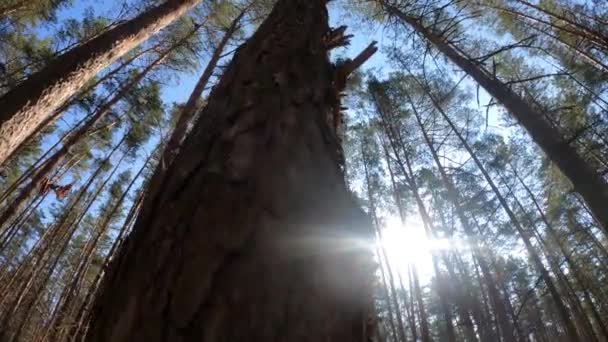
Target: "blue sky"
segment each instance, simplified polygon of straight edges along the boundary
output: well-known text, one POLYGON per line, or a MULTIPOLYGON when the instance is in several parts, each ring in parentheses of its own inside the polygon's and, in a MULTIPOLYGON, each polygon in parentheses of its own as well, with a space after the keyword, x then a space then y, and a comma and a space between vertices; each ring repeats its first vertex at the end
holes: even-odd
MULTIPOLYGON (((342 5, 339 1, 330 2, 329 10, 330 18, 330 25, 334 27, 344 25, 349 27, 348 33, 354 35, 349 46, 335 50, 332 56, 349 57, 354 57, 372 41, 377 41, 381 50, 365 63, 362 70, 371 69, 379 76, 386 75, 393 70, 387 61, 383 49, 395 43, 385 29, 379 25, 368 25, 358 21, 349 13, 344 12, 342 5)), ((123 10, 122 5, 123 1, 78 0, 74 0, 72 5, 59 11, 57 23, 39 27, 38 31, 41 36, 50 35, 61 27, 63 21, 70 18, 81 19, 86 12, 92 12, 96 15, 105 17, 111 20, 117 17, 123 10)), ((199 70, 193 73, 177 73, 162 90, 162 97, 168 107, 175 102, 179 103, 185 101, 189 95, 207 61, 201 59, 199 70)), ((73 122, 81 118, 74 115, 66 114, 63 119, 65 123, 73 122)), ((50 147, 56 140, 56 136, 45 140, 45 147, 50 147)), ((151 143, 144 150, 151 151, 155 144, 151 143)), ((140 165, 127 165, 136 168, 140 165)), ((121 155, 117 154, 114 161, 121 155)), ((487 103, 486 99, 482 100, 487 103)))
MULTIPOLYGON (((411 42, 395 42, 388 31, 383 27, 379 25, 372 26, 363 24, 357 21, 350 14, 343 11, 341 4, 336 1, 330 3, 329 11, 330 15, 330 24, 334 27, 342 25, 349 26, 349 33, 354 35, 349 47, 334 50, 333 56, 348 57, 354 57, 372 41, 377 41, 380 49, 364 66, 362 70, 373 69, 375 74, 382 77, 394 70, 388 62, 385 54, 384 49, 395 44, 411 44, 411 42)), ((119 2, 92 0, 75 0, 72 6, 61 11, 58 15, 59 21, 52 27, 40 27, 41 35, 49 34, 58 28, 63 20, 69 18, 82 18, 84 13, 92 10, 97 15, 103 16, 111 19, 116 17, 122 10, 119 2)), ((192 73, 180 73, 170 80, 163 89, 162 98, 168 106, 175 102, 185 102, 207 61, 201 59, 199 71, 192 73)), ((131 168, 134 174, 139 168, 146 153, 151 151, 154 147, 154 143, 150 142, 141 154, 140 160, 131 163, 125 163, 118 172, 131 168)), ((500 115, 492 108, 490 116, 490 126, 498 125, 500 115)), ((480 91, 481 105, 488 103, 489 97, 485 92, 480 91)), ((113 158, 114 162, 122 155, 118 152, 113 158)), ((50 198, 45 201, 48 205, 53 202, 55 198, 50 198)), ((465 84, 472 88, 472 83, 466 80, 465 84)), ((48 147, 56 137, 47 142, 48 147)), ((96 204, 90 212, 97 210, 96 204)))

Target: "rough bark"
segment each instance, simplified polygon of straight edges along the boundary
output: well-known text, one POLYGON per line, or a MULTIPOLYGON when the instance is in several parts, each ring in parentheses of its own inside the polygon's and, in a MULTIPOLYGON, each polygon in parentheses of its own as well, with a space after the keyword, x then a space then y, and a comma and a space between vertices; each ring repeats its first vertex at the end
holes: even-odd
POLYGON ((329 30, 324 0, 279 0, 268 18, 248 42, 240 48, 211 95, 198 123, 164 177, 152 185, 129 240, 111 268, 94 307, 87 341, 366 341, 367 319, 371 310, 370 289, 372 278, 370 244, 372 236, 371 224, 348 193, 342 174, 336 136, 326 121, 334 91, 332 84, 332 70, 323 41, 329 30))
POLYGON ((45 68, 33 74, 26 80, 0 98, 0 165, 4 163, 8 156, 26 139, 32 134, 45 119, 72 96, 90 79, 100 71, 196 5, 201 0, 168 0, 162 4, 147 11, 78 46, 49 62, 45 68))
POLYGON ((470 76, 498 101, 517 119, 547 156, 569 180, 575 189, 584 199, 601 227, 608 233, 608 184, 602 177, 579 153, 546 119, 542 112, 535 109, 502 82, 484 70, 478 65, 460 53, 440 36, 425 26, 417 19, 409 16, 394 6, 385 6, 389 12, 413 28, 445 55, 450 60, 470 76))

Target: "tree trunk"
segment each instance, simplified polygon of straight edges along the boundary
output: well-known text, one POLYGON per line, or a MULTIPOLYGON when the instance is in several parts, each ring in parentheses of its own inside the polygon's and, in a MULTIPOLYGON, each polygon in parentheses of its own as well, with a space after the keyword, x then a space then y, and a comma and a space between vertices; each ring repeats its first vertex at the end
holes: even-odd
MULTIPOLYGON (((423 300, 421 287, 420 287, 416 269, 414 265, 408 265, 408 271, 409 287, 412 294, 412 299, 410 305, 410 328, 413 340, 418 341, 416 326, 415 304, 418 306, 420 314, 421 328, 421 333, 423 342, 431 341, 431 340, 425 306, 423 300), (415 281, 411 279, 415 277, 415 281)), ((384 144, 382 146, 385 159, 390 177, 392 190, 395 202, 400 216, 401 224, 405 224, 405 209, 403 206, 402 197, 399 193, 397 187, 394 173, 391 164, 390 156, 388 150, 384 144)))
MULTIPOLYGON (((101 84, 112 78, 122 70, 132 63, 134 61, 146 53, 158 48, 161 44, 156 44, 156 45, 141 51, 128 58, 119 65, 96 80, 85 88, 81 89, 79 93, 75 95, 69 100, 59 107, 40 124, 19 146, 15 148, 9 156, 5 159, 5 163, 11 161, 15 155, 18 155, 19 151, 49 125, 53 123, 66 111, 71 107, 79 102, 88 93, 96 89, 101 84)), ((0 163, 0 169, 5 165, 0 163)))
POLYGON ((133 76, 105 103, 99 107, 93 115, 87 119, 85 123, 66 139, 61 148, 54 153, 45 163, 45 164, 32 175, 30 183, 25 186, 16 198, 12 200, 8 206, 0 216, 0 231, 20 209, 35 190, 39 188, 40 183, 49 176, 50 172, 58 166, 65 156, 69 154, 70 149, 82 139, 113 107, 129 94, 130 91, 153 70, 161 64, 166 57, 189 38, 193 34, 199 30, 198 26, 188 34, 163 52, 153 61, 140 72, 133 76))
POLYGON ((82 340, 86 333, 87 328, 86 324, 88 315, 93 304, 93 300, 98 290, 106 271, 127 237, 134 222, 140 211, 144 196, 144 192, 141 191, 133 203, 117 236, 104 260, 102 268, 96 275, 91 286, 88 290, 85 297, 76 314, 75 319, 75 324, 71 327, 69 336, 76 336, 76 340, 82 340))
MULTIPOLYGON (((372 90, 372 95, 376 104, 378 113, 381 117, 381 121, 389 139, 389 142, 393 150, 398 163, 416 202, 420 216, 421 216, 426 235, 429 239, 433 239, 435 232, 430 215, 427 210, 420 194, 407 150, 404 142, 400 133, 394 130, 392 126, 389 122, 390 118, 386 116, 378 101, 377 95, 372 90), (397 139, 403 153, 405 164, 401 159, 398 153, 399 149, 396 141, 397 139)), ((452 342, 456 341, 455 329, 453 323, 452 314, 445 285, 447 280, 439 268, 436 254, 432 252, 433 267, 437 279, 439 300, 445 323, 447 338, 448 341, 452 342)))
POLYGON ((107 234, 112 219, 121 208, 127 196, 137 180, 148 165, 153 154, 150 155, 133 178, 121 195, 112 206, 111 210, 104 218, 85 245, 79 259, 78 265, 72 276, 71 280, 67 288, 69 297, 64 300, 62 305, 58 304, 47 325, 45 333, 41 340, 46 341, 49 336, 53 336, 48 340, 53 341, 63 341, 67 332, 71 330, 78 322, 74 312, 77 309, 76 294, 83 290, 84 281, 95 256, 100 239, 107 234))
MULTIPOLYGON (((555 283, 561 291, 561 295, 569 305, 573 316, 575 325, 582 336, 589 342, 599 342, 594 333, 593 328, 583 308, 579 298, 572 286, 570 281, 563 272, 560 266, 560 258, 543 237, 536 226, 535 222, 529 215, 524 206, 516 195, 513 188, 509 185, 506 179, 499 174, 501 180, 507 189, 508 193, 512 194, 513 200, 528 222, 533 234, 538 242, 538 246, 548 263, 550 269, 556 279, 555 283)), ((570 272, 573 273, 576 271, 571 269, 570 272)))
POLYGON ((85 196, 88 190, 102 171, 104 165, 123 142, 123 138, 106 157, 104 162, 94 171, 59 219, 53 226, 46 230, 42 237, 37 241, 27 257, 16 271, 11 280, 3 287, 0 299, 0 325, 2 333, 0 340, 11 340, 18 336, 28 316, 30 309, 36 302, 41 290, 53 271, 73 231, 73 222, 71 213, 85 196), (56 255, 53 262, 53 247, 61 250, 56 255), (10 331, 8 327, 11 322, 18 326, 10 331), (14 295, 8 292, 14 288, 19 288, 14 295), (21 282, 20 286, 14 286, 19 279, 21 282), (38 290, 30 291, 33 287, 38 290))
MULTIPOLYGON (((110 174, 106 177, 89 198, 86 197, 84 206, 81 210, 76 219, 70 222, 66 221, 60 222, 61 225, 65 225, 66 229, 57 240, 53 241, 52 246, 55 250, 48 250, 47 270, 40 269, 38 273, 44 273, 40 276, 37 276, 37 286, 30 292, 33 298, 27 303, 20 305, 14 307, 15 315, 18 310, 23 312, 23 318, 20 320, 18 328, 9 342, 18 341, 21 339, 22 330, 26 325, 32 314, 32 309, 37 305, 57 268, 62 257, 65 253, 77 229, 96 199, 116 172, 129 151, 125 151, 122 156, 118 161, 110 174)), ((56 309, 60 308, 65 300, 69 297, 71 288, 64 287, 59 297, 56 309)), ((126 135, 117 146, 114 151, 125 141, 126 135)), ((66 271, 59 269, 58 274, 64 273, 66 271)), ((99 170, 103 170, 103 164, 100 164, 99 170)), ((69 217, 69 210, 64 217, 69 217)), ((106 162, 109 162, 109 158, 106 158, 106 162)), ((87 194, 83 190, 81 194, 87 194)))
MULTIPOLYGON (((536 234, 545 253, 546 257, 553 272, 563 284, 562 287, 566 294, 566 298, 575 314, 578 322, 582 327, 578 330, 587 335, 587 341, 600 341, 594 334, 593 327, 576 292, 566 274, 561 270, 560 263, 561 258, 552 246, 546 242, 535 227, 536 234)), ((534 194, 524 181, 520 176, 515 168, 511 165, 512 170, 516 179, 522 186, 530 199, 531 199, 545 226, 547 234, 564 258, 568 268, 569 272, 583 289, 586 295, 587 293, 586 285, 581 274, 579 267, 571 258, 570 252, 560 238, 557 232, 544 213, 534 194)), ((604 334, 603 339, 608 338, 603 321, 596 321, 600 334, 604 334)), ((514 195, 514 198, 520 209, 527 217, 528 215, 523 204, 514 195)), ((593 312, 595 304, 589 300, 593 312)), ((507 186, 512 191, 506 181, 503 176, 503 181, 507 186)), ((534 225, 532 218, 529 218, 530 224, 534 225)))
POLYGON ((461 203, 463 202, 454 184, 442 165, 436 150, 425 128, 421 117, 410 95, 406 92, 406 96, 411 107, 426 144, 438 169, 449 200, 454 206, 458 218, 472 248, 473 253, 478 261, 483 277, 484 282, 491 298, 491 304, 497 316, 497 320, 499 324, 503 339, 507 342, 515 342, 516 340, 513 327, 507 315, 507 312, 503 302, 500 298, 499 292, 496 283, 480 246, 476 235, 461 203))
POLYGON ((33 74, 26 80, 0 98, 0 161, 0 165, 4 163, 8 156, 26 139, 36 131, 38 127, 51 113, 65 102, 90 79, 111 63, 138 45, 182 15, 188 10, 196 5, 200 0, 168 0, 162 4, 149 10, 126 22, 121 24, 89 41, 76 47, 51 61, 45 68, 33 74))
POLYGON ((373 232, 369 220, 357 206, 346 188, 341 169, 336 134, 328 125, 327 118, 333 100, 332 71, 324 41, 329 31, 325 0, 279 0, 268 18, 248 42, 240 48, 213 92, 199 122, 160 182, 153 183, 129 240, 112 266, 96 301, 87 341, 367 341, 368 315, 372 314, 371 291, 373 268, 370 247, 373 232))
POLYGON ((389 309, 389 316, 393 316, 391 306, 391 302, 394 307, 397 325, 397 333, 394 337, 399 337, 399 341, 407 342, 405 327, 401 313, 399 302, 398 302, 394 275, 387 255, 386 250, 382 244, 382 234, 380 222, 377 215, 375 198, 370 181, 370 176, 368 168, 369 161, 362 145, 361 151, 363 162, 364 172, 371 217, 376 233, 378 242, 380 245, 378 258, 383 258, 386 264, 386 269, 388 277, 388 283, 384 282, 390 287, 390 300, 387 304, 389 309))
POLYGON ((192 123, 195 118, 197 104, 200 100, 203 93, 222 55, 224 49, 238 28, 241 20, 249 8, 244 8, 227 29, 218 45, 216 47, 206 67, 190 95, 187 101, 181 109, 178 120, 166 145, 161 161, 160 167, 167 168, 171 164, 181 145, 186 135, 188 126, 192 123))
POLYGON ((590 41, 594 43, 600 50, 608 51, 608 37, 601 32, 592 28, 592 27, 582 24, 571 19, 540 6, 524 0, 514 0, 518 2, 543 13, 552 19, 546 20, 538 18, 538 16, 527 15, 518 11, 513 10, 513 12, 517 12, 517 14, 525 15, 526 17, 551 27, 557 30, 561 30, 565 32, 590 41), (562 25, 558 25, 559 21, 566 23, 562 25))
POLYGON ((448 124, 464 148, 470 156, 497 198, 501 206, 506 213, 512 225, 520 236, 529 255, 545 283, 556 306, 562 323, 566 331, 569 341, 576 342, 581 340, 572 321, 569 313, 551 277, 530 238, 529 232, 522 227, 519 221, 506 200, 485 168, 473 150, 435 98, 430 92, 426 86, 419 83, 415 77, 414 77, 433 104, 437 110, 448 124))
MULTIPOLYGON (((383 259, 386 260, 386 258, 383 258, 383 254, 380 250, 380 246, 376 246, 376 254, 378 255, 379 263, 379 267, 381 275, 382 287, 383 291, 384 299, 386 303, 388 316, 388 324, 391 331, 392 342, 399 342, 398 338, 399 334, 395 325, 395 314, 392 307, 391 302, 391 297, 389 289, 389 283, 387 279, 383 259)), ((390 267, 387 260, 386 262, 387 268, 390 267)))
POLYGON ((419 20, 409 16, 392 6, 385 6, 389 12, 408 24, 429 41, 448 58, 476 81, 492 96, 504 105, 507 110, 515 117, 550 159, 570 181, 575 189, 584 199, 589 206, 595 218, 608 235, 608 185, 599 173, 591 167, 581 155, 561 135, 545 118, 543 114, 531 106, 499 80, 462 55, 454 48, 447 43, 443 38, 421 24, 419 20))
POLYGON ((3 6, 0 7, 0 18, 5 17, 25 8, 27 4, 27 1, 23 0, 22 1, 18 1, 12 4, 3 6))
MULTIPOLYGON (((573 274, 576 281, 584 290, 586 296, 590 290, 600 303, 604 303, 608 302, 606 298, 596 286, 591 286, 584 275, 580 266, 576 261, 572 259, 572 252, 561 239, 556 229, 545 214, 538 200, 533 192, 523 179, 521 177, 514 166, 511 164, 511 168, 515 177, 520 183, 531 200, 546 228, 548 234, 556 245, 558 246, 568 266, 569 271, 573 274)), ((596 320, 596 322, 604 339, 608 339, 608 329, 602 320, 596 320)), ((586 300, 594 313, 596 311, 595 304, 591 301, 586 300)), ((603 251, 603 246, 599 242, 599 246, 603 251)))

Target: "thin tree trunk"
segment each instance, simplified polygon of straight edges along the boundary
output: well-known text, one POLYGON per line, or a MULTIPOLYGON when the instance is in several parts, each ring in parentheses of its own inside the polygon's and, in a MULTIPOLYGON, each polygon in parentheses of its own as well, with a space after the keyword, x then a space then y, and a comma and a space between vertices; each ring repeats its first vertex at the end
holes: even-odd
POLYGON ((329 127, 327 117, 331 110, 332 70, 324 40, 330 32, 324 0, 279 0, 270 15, 248 42, 239 49, 213 92, 194 130, 159 183, 152 183, 128 242, 112 266, 97 298, 87 341, 143 341, 166 340, 197 341, 366 341, 369 332, 367 321, 373 310, 370 295, 373 270, 371 249, 352 241, 372 241, 373 231, 370 223, 348 192, 341 171, 336 132, 329 127))
MULTIPOLYGON (((399 132, 395 132, 379 103, 375 93, 372 92, 382 124, 389 138, 389 142, 391 145, 398 163, 413 195, 421 216, 427 237, 432 240, 435 233, 431 218, 420 195, 411 164, 404 142, 399 132), (404 164, 398 153, 399 150, 396 145, 395 139, 398 139, 405 160, 404 164)), ((456 336, 452 316, 445 285, 447 281, 439 268, 436 255, 432 254, 433 263, 433 267, 437 278, 438 290, 441 308, 446 326, 447 338, 449 342, 456 341, 456 336)))
POLYGON ((87 330, 86 321, 92 305, 93 304, 93 300, 98 290, 104 275, 110 264, 122 246, 141 208, 143 201, 145 192, 142 190, 135 200, 130 208, 123 224, 117 237, 114 241, 109 251, 104 260, 102 268, 96 275, 91 286, 87 292, 84 300, 78 309, 75 319, 76 324, 70 329, 69 336, 75 336, 77 340, 83 340, 87 330))
MULTIPOLYGON (((589 294, 585 288, 587 285, 581 275, 581 272, 578 264, 572 260, 570 252, 558 235, 557 231, 549 221, 539 203, 535 195, 519 174, 512 164, 511 168, 515 177, 522 186, 528 196, 531 200, 541 219, 544 224, 549 237, 552 239, 554 244, 558 247, 568 266, 569 272, 572 273, 577 282, 583 288, 585 296, 589 294)), ((608 330, 602 320, 596 320, 596 323, 599 329, 603 339, 608 339, 608 330)), ((592 301, 585 297, 587 303, 594 314, 594 319, 597 318, 595 305, 592 301)), ((581 313, 585 312, 579 302, 581 313)), ((572 291, 571 296, 576 296, 576 292, 572 291)), ((560 268, 560 273, 565 277, 560 268)), ((523 204, 520 209, 524 210, 523 204)), ((554 261, 554 264, 559 262, 554 261)), ((559 268, 556 264, 555 267, 559 268)))
POLYGON ((39 186, 44 179, 48 177, 51 171, 56 168, 66 155, 68 155, 71 148, 83 139, 93 126, 109 113, 113 106, 119 102, 146 76, 154 69, 160 65, 167 56, 194 34, 200 28, 197 26, 192 31, 169 48, 157 56, 157 58, 136 75, 131 78, 108 101, 99 107, 96 111, 81 127, 65 140, 61 148, 52 155, 46 162, 31 178, 30 183, 26 185, 15 199, 13 199, 9 205, 0 216, 0 228, 5 225, 16 214, 31 195, 39 186))
POLYGON ((478 244, 475 233, 462 205, 463 201, 450 177, 449 177, 442 164, 433 143, 429 137, 419 113, 409 93, 405 92, 408 101, 413 112, 426 144, 430 152, 440 174, 443 184, 446 189, 448 198, 454 206, 457 216, 468 239, 468 242, 472 247, 473 252, 480 266, 484 281, 490 295, 492 306, 497 316, 497 320, 500 325, 503 339, 507 342, 514 342, 517 340, 515 336, 513 327, 507 315, 507 312, 503 302, 500 297, 496 283, 485 258, 481 251, 483 250, 478 244))
MULTIPOLYGON (((462 259, 460 253, 453 253, 456 260, 458 269, 461 275, 461 281, 463 284, 463 292, 465 292, 465 298, 475 320, 478 328, 479 340, 483 342, 484 341, 495 340, 499 339, 500 333, 494 334, 490 325, 489 320, 490 316, 483 310, 482 301, 485 300, 484 294, 480 291, 475 291, 473 284, 474 277, 469 273, 469 269, 462 259)), ((477 277, 478 282, 482 282, 481 277, 477 277)))
POLYGON ((402 12, 394 6, 386 5, 387 11, 409 25, 422 35, 455 64, 482 86, 488 93, 504 105, 507 110, 515 117, 550 159, 570 181, 575 189, 584 199, 589 206, 595 218, 608 235, 608 211, 605 206, 608 201, 608 185, 599 173, 591 167, 583 157, 561 135, 545 118, 543 114, 536 110, 499 80, 462 55, 441 37, 422 25, 420 21, 402 12))
POLYGON ((11 5, 8 5, 0 7, 0 17, 5 17, 25 8, 27 4, 27 1, 23 0, 22 1, 18 1, 11 5))
POLYGON ((249 9, 249 6, 240 12, 227 29, 219 43, 215 48, 213 53, 206 67, 186 102, 180 111, 179 117, 174 129, 166 145, 161 161, 161 167, 166 169, 172 162, 179 150, 179 148, 185 138, 189 124, 194 121, 198 103, 222 55, 224 49, 239 27, 243 17, 249 9))
MULTIPOLYGON (((19 320, 20 316, 16 314, 18 309, 22 308, 22 303, 37 280, 46 278, 45 277, 39 278, 37 274, 43 272, 45 267, 52 257, 48 251, 62 241, 62 237, 70 234, 66 231, 73 225, 68 222, 70 218, 70 214, 84 196, 93 182, 102 171, 105 161, 95 170, 58 221, 50 228, 45 233, 31 250, 28 258, 22 262, 21 266, 15 273, 12 278, 3 289, 0 304, 0 308, 2 312, 0 323, 3 333, 2 339, 10 340, 19 335, 24 323, 27 319, 27 315, 19 320), (16 295, 12 297, 8 292, 18 279, 22 279, 22 283, 16 295), (14 322, 18 320, 17 328, 11 333, 8 329, 10 321, 14 322)), ((123 143, 124 139, 106 156, 106 163, 111 156, 123 143)), ((35 303, 34 303, 25 308, 26 314, 35 303)), ((35 291, 33 296, 37 297, 38 295, 35 291)), ((61 253, 58 254, 56 260, 57 261, 61 253)), ((48 271, 47 277, 51 275, 48 271)), ((34 298, 34 302, 38 299, 34 298)))
MULTIPOLYGON (((450 286, 446 286, 446 297, 451 298, 455 303, 459 325, 464 331, 464 340, 474 342, 478 341, 473 320, 480 326, 479 317, 478 315, 473 315, 473 319, 471 319, 473 306, 468 295, 468 290, 465 285, 457 274, 455 268, 454 263, 451 259, 449 253, 445 251, 440 251, 440 255, 447 272, 450 286)), ((436 208, 439 217, 442 225, 445 230, 448 226, 442 208, 436 208)), ((437 195, 435 191, 431 191, 431 199, 436 202, 437 198, 437 195)), ((448 234, 447 238, 450 239, 454 237, 448 234)), ((454 256, 457 253, 451 253, 454 256)))
POLYGON ((93 235, 83 249, 79 262, 68 287, 69 298, 66 298, 63 302, 63 306, 58 305, 47 326, 41 340, 62 341, 66 338, 66 332, 70 331, 77 321, 73 311, 76 309, 77 303, 75 302, 76 294, 82 290, 86 275, 90 268, 98 246, 100 239, 107 234, 111 220, 122 206, 128 194, 149 163, 153 154, 152 152, 126 188, 99 225, 93 235))
POLYGON ((166 0, 164 3, 147 11, 76 47, 51 61, 45 68, 31 75, 23 82, 0 98, 0 163, 3 164, 7 157, 26 139, 34 133, 39 125, 54 111, 66 101, 83 86, 86 82, 110 64, 182 15, 197 4, 201 0, 166 0))
MULTIPOLYGON (((414 303, 417 303, 420 313, 422 342, 431 341, 430 333, 428 323, 425 306, 423 300, 421 288, 418 281, 417 270, 413 270, 415 281, 414 283, 412 279, 412 273, 411 269, 408 273, 410 291, 412 292, 412 298, 410 311, 411 311, 410 327, 413 340, 417 342, 416 319, 414 303)), ((390 156, 386 147, 387 146, 382 145, 384 155, 388 168, 390 176, 394 199, 400 216, 401 224, 405 225, 405 209, 403 206, 402 199, 398 191, 394 173, 391 166, 390 156)), ((409 265, 408 269, 415 268, 413 265, 409 265)))
MULTIPOLYGON (((18 328, 9 341, 11 342, 20 340, 23 329, 31 316, 31 311, 38 303, 47 285, 58 266, 61 259, 69 245, 78 227, 93 204, 99 195, 116 172, 124 159, 127 155, 128 151, 124 153, 108 176, 104 179, 102 183, 88 199, 84 207, 79 214, 75 221, 70 222, 66 226, 66 231, 62 233, 58 240, 53 241, 53 245, 57 245, 59 247, 57 252, 50 251, 48 262, 51 266, 36 280, 40 282, 32 292, 33 299, 24 305, 19 305, 15 306, 13 314, 20 310, 24 312, 23 317, 19 322, 18 328), (55 256, 51 256, 54 252, 55 256)), ((63 302, 70 296, 70 287, 64 287, 55 308, 55 311, 62 306, 63 302)), ((125 140, 125 136, 113 151, 120 147, 125 140)), ((101 164, 98 170, 103 170, 103 164, 101 164)), ((110 162, 107 157, 105 163, 110 162)), ((65 225, 62 221, 61 225, 65 225)), ((54 311, 51 315, 53 317, 54 311)))
MULTIPOLYGON (((387 167, 389 172, 392 192, 400 219, 401 224, 405 225, 406 218, 405 209, 403 206, 403 200, 397 186, 395 176, 391 164, 390 156, 385 146, 382 146, 387 167)), ((411 274, 409 271, 408 273, 411 295, 412 299, 409 302, 409 310, 408 307, 408 300, 405 289, 401 280, 401 276, 399 273, 399 277, 402 290, 404 293, 404 310, 408 319, 413 342, 418 340, 416 326, 416 321, 414 305, 414 289, 411 282, 411 274)))
POLYGON ((532 16, 530 16, 530 19, 536 20, 544 24, 552 27, 558 30, 563 30, 563 31, 581 38, 587 39, 594 43, 603 50, 608 51, 608 37, 596 30, 572 20, 564 16, 524 0, 515 0, 518 2, 545 14, 550 17, 557 20, 562 21, 570 25, 575 29, 563 27, 532 16))
POLYGON ((382 258, 386 261, 386 268, 388 276, 388 283, 384 283, 390 286, 390 301, 386 303, 388 304, 390 316, 393 316, 391 306, 391 301, 395 311, 396 321, 398 325, 397 328, 397 332, 398 340, 403 342, 407 341, 405 327, 401 313, 400 306, 398 302, 394 277, 388 256, 387 255, 386 250, 382 244, 383 239, 382 238, 381 226, 377 216, 375 199, 371 185, 369 172, 368 168, 369 162, 362 145, 362 151, 361 149, 362 156, 369 203, 372 220, 376 231, 377 238, 379 245, 379 249, 382 254, 377 257, 382 258))
MULTIPOLYGON (((116 67, 107 73, 95 80, 96 81, 84 88, 70 100, 66 102, 57 109, 40 124, 31 135, 27 138, 16 148, 12 152, 6 159, 5 163, 13 159, 23 147, 30 143, 30 141, 38 135, 47 127, 53 123, 66 111, 71 107, 76 104, 89 92, 97 88, 99 85, 115 76, 120 71, 137 59, 146 53, 158 48, 160 44, 154 46, 143 50, 131 56, 116 67)), ((0 169, 4 166, 1 162, 0 164, 0 169)))
POLYGON ((534 234, 539 243, 539 248, 547 261, 550 269, 556 278, 556 283, 562 292, 562 296, 569 303, 575 323, 581 335, 585 337, 585 341, 593 342, 597 342, 598 340, 594 333, 593 328, 584 310, 580 301, 569 280, 561 269, 560 265, 559 258, 539 232, 534 221, 530 216, 510 185, 507 182, 505 178, 499 175, 503 183, 511 194, 516 205, 527 219, 534 234))
MULTIPOLYGON (((561 321, 564 326, 568 338, 573 342, 581 341, 576 329, 573 324, 569 313, 555 285, 530 239, 529 233, 522 227, 513 211, 511 209, 508 203, 475 153, 449 117, 444 111, 435 98, 424 85, 419 83, 422 88, 437 110, 448 124, 474 162, 493 192, 509 218, 512 225, 521 237, 527 251, 537 269, 546 285, 557 308, 561 321)), ((414 79, 418 82, 415 76, 414 79)))
MULTIPOLYGON (((400 288, 403 294, 404 311, 406 318, 407 323, 408 321, 408 327, 412 335, 412 340, 417 342, 416 320, 414 307, 413 290, 411 286, 409 290, 410 295, 408 295, 408 289, 407 291, 403 282, 402 274, 398 272, 398 276, 400 288)), ((409 268, 408 270, 408 278, 409 276, 409 268)))
MULTIPOLYGON (((378 245, 376 248, 376 253, 378 256, 380 262, 379 268, 380 268, 382 284, 384 299, 386 303, 388 316, 388 324, 391 331, 392 342, 399 342, 399 336, 397 327, 395 325, 395 314, 393 310, 389 288, 389 283, 386 276, 384 258, 382 257, 383 253, 380 251, 380 247, 378 245)), ((388 261, 386 261, 387 268, 391 266, 388 265, 388 261)))

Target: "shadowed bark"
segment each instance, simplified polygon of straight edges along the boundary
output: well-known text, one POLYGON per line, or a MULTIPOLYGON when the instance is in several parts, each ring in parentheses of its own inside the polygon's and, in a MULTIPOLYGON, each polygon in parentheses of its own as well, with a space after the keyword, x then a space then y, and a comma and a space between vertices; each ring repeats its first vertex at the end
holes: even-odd
POLYGON ((341 169, 338 140, 327 119, 337 95, 333 85, 334 68, 329 62, 324 39, 329 31, 325 0, 280 0, 254 36, 238 50, 219 83, 214 89, 197 125, 164 175, 153 180, 132 233, 110 270, 94 306, 87 341, 368 341, 374 333, 370 331, 372 264, 370 245, 373 232, 369 220, 355 204, 346 188, 341 169))

